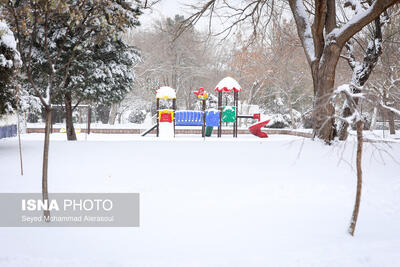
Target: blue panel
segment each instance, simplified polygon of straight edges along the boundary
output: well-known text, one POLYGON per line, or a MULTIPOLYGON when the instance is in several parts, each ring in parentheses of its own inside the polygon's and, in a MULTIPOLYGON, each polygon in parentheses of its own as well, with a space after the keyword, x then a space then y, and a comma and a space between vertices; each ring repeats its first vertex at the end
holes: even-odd
POLYGON ((188 125, 189 116, 188 112, 184 112, 183 115, 184 113, 184 120, 182 121, 183 123, 183 125, 188 125))
POLYGON ((6 126, 0 127, 0 139, 4 138, 13 137, 17 135, 17 125, 8 125, 10 126, 6 126))
POLYGON ((175 123, 176 125, 180 125, 183 119, 183 113, 181 112, 177 112, 179 111, 175 112, 175 123))
POLYGON ((198 126, 203 124, 203 112, 197 111, 193 112, 195 113, 195 118, 194 125, 197 125, 198 126))
POLYGON ((199 112, 197 112, 196 116, 197 114, 196 118, 197 116, 196 120, 197 124, 203 125, 202 124, 202 114, 199 112))
POLYGON ((209 110, 211 111, 206 111, 206 126, 210 126, 215 127, 219 126, 219 122, 220 112, 216 110, 209 110))
POLYGON ((175 124, 179 126, 179 125, 184 126, 198 126, 203 124, 203 112, 199 111, 177 111, 175 117, 175 124))
POLYGON ((187 124, 188 125, 192 125, 193 117, 193 113, 191 112, 187 112, 187 122, 186 120, 187 124))

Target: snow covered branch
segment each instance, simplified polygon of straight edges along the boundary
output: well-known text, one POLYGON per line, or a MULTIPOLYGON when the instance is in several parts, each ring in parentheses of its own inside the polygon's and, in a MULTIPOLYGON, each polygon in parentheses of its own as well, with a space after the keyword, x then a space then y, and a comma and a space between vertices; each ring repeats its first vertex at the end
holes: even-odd
POLYGON ((371 6, 364 11, 359 10, 357 14, 352 18, 342 27, 330 33, 332 39, 336 39, 340 47, 343 47, 347 41, 364 27, 379 17, 382 12, 383 12, 389 7, 395 4, 398 0, 375 0, 371 6))
POLYGON ((303 0, 290 0, 289 3, 297 26, 298 34, 303 46, 308 62, 311 63, 316 60, 315 50, 314 45, 314 41, 311 27, 307 13, 304 5, 303 0))

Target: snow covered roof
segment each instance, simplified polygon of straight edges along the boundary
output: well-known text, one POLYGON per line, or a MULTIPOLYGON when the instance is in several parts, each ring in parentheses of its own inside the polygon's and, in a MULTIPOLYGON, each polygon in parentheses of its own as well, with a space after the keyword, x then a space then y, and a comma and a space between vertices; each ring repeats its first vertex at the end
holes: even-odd
POLYGON ((224 91, 232 91, 232 90, 236 92, 241 91, 242 89, 238 82, 234 79, 230 77, 226 77, 219 82, 215 89, 215 91, 221 92, 224 91))
POLYGON ((174 89, 170 87, 164 86, 159 88, 156 93, 156 98, 173 99, 177 98, 176 97, 176 93, 175 89, 174 89))

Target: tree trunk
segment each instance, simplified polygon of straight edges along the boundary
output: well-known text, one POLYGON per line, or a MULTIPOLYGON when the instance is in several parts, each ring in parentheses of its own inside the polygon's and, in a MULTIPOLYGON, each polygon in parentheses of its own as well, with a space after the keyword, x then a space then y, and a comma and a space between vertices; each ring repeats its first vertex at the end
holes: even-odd
POLYGON ((73 119, 72 112, 73 112, 72 107, 72 99, 70 91, 65 94, 65 110, 66 126, 67 140, 70 141, 75 141, 77 140, 75 131, 73 123, 73 119))
POLYGON ((288 107, 291 120, 292 128, 292 129, 296 129, 296 125, 293 112, 293 108, 292 106, 290 94, 288 94, 288 107))
POLYGON ((335 109, 331 99, 334 90, 335 72, 341 49, 337 44, 331 44, 324 49, 324 52, 316 72, 315 66, 312 66, 312 70, 313 80, 316 80, 316 86, 313 113, 312 115, 313 119, 313 123, 314 135, 323 140, 328 144, 335 138, 336 134, 334 114, 335 116, 335 109))
MULTIPOLYGON (((348 135, 348 129, 349 123, 346 121, 340 121, 338 127, 338 132, 339 140, 343 141, 347 139, 348 135)), ((352 114, 352 112, 348 104, 348 103, 346 99, 343 105, 341 116, 344 118, 350 117, 352 114)))
POLYGON ((378 110, 377 107, 374 107, 373 112, 373 116, 372 114, 370 129, 368 130, 373 131, 376 129, 377 115, 378 110))
POLYGON ((87 134, 90 134, 91 118, 91 112, 92 114, 91 109, 91 108, 92 107, 88 106, 88 113, 87 118, 88 116, 87 129, 87 134))
MULTIPOLYGON (((340 121, 339 124, 338 128, 338 132, 339 140, 344 141, 347 139, 348 135, 348 131, 349 123, 348 123, 344 121, 340 121)), ((341 116, 344 118, 347 118, 353 115, 353 113, 351 109, 347 100, 345 100, 344 105, 341 116)), ((362 92, 358 89, 354 88, 354 86, 352 86, 351 89, 353 94, 356 94, 362 92)), ((358 101, 359 102, 357 98, 355 98, 353 99, 355 104, 358 105, 358 101)))
POLYGON ((109 117, 109 122, 107 122, 111 125, 114 125, 115 123, 115 122, 117 115, 119 105, 117 103, 113 103, 115 104, 112 104, 109 117))
POLYGON ((363 137, 363 124, 361 120, 357 121, 356 125, 357 133, 357 154, 356 158, 357 180, 357 188, 355 204, 353 212, 350 226, 348 232, 353 236, 355 235, 354 234, 358 217, 361 199, 362 181, 362 159, 363 137))
MULTIPOLYGON (((52 111, 50 107, 46 107, 45 109, 46 113, 45 128, 45 137, 44 146, 43 157, 42 178, 42 195, 43 201, 48 203, 49 199, 48 194, 48 169, 49 149, 50 141, 51 121, 51 117, 52 111)), ((45 209, 43 214, 44 216, 46 221, 49 221, 50 212, 47 204, 47 209, 45 209)))
POLYGON ((396 133, 395 130, 394 115, 395 114, 391 111, 387 111, 388 116, 389 128, 390 134, 393 135, 396 133))
MULTIPOLYGON (((366 51, 361 68, 356 68, 356 65, 354 57, 352 53, 351 44, 347 43, 346 46, 350 52, 350 58, 352 58, 350 65, 353 71, 352 81, 356 82, 351 87, 352 93, 356 94, 362 92, 356 87, 363 87, 368 80, 371 74, 375 67, 378 60, 382 53, 382 24, 379 17, 374 21, 375 27, 373 45, 369 45, 366 51)), ((347 122, 341 122, 339 129, 339 140, 343 141, 347 139, 348 135, 347 130, 349 126, 347 122)), ((342 117, 349 117, 354 114, 349 107, 345 105, 344 109, 342 112, 342 117)), ((354 102, 358 105, 358 98, 354 98, 354 102)), ((346 100, 345 103, 349 104, 346 100)))

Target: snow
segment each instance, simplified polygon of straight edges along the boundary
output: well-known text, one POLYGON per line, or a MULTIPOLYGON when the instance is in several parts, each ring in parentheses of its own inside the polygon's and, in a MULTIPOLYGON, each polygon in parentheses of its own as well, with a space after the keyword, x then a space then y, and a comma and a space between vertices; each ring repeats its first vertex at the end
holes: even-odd
POLYGON ((7 24, 3 21, 0 20, 0 32, 1 36, 0 41, 0 45, 2 44, 14 50, 16 50, 16 42, 14 36, 12 32, 9 28, 7 24))
POLYGON ((358 24, 365 18, 371 16, 372 13, 375 8, 376 4, 380 2, 378 1, 374 1, 371 6, 367 9, 366 10, 360 9, 357 8, 357 11, 355 15, 345 24, 340 28, 335 28, 329 35, 328 33, 327 39, 335 40, 340 36, 344 34, 349 28, 356 24, 358 24))
POLYGON ((347 95, 353 98, 361 98, 363 97, 363 93, 353 93, 350 87, 350 84, 343 84, 339 86, 338 87, 335 91, 335 94, 345 93, 347 95))
POLYGON ((355 12, 355 14, 362 12, 364 10, 359 0, 346 0, 345 6, 349 5, 355 12))
POLYGON ((174 89, 170 87, 164 86, 165 87, 161 87, 157 90, 156 97, 157 98, 161 98, 172 99, 176 98, 176 93, 175 89, 174 89))
MULTIPOLYGON (((241 136, 236 140, 229 136, 222 138, 178 137, 171 142, 149 137, 143 138, 132 135, 88 135, 88 141, 66 142, 62 134, 51 134, 49 180, 49 192, 140 192, 141 226, 137 228, 0 228, 0 263, 1 267, 28 266, 278 266, 340 266, 344 267, 397 266, 400 259, 400 183, 399 165, 386 153, 376 153, 376 145, 398 159, 400 152, 400 143, 394 143, 390 146, 366 143, 363 164, 364 183, 360 214, 355 237, 350 237, 346 232, 354 203, 356 182, 354 166, 356 144, 352 136, 346 143, 335 143, 331 146, 298 137, 273 135, 264 140, 249 136, 241 136), (234 155, 240 164, 221 163, 221 155, 234 155)), ((41 192, 41 161, 43 134, 22 135, 25 175, 19 176, 17 138, 0 140, 0 159, 1 165, 0 188, 1 192, 41 192)))
POLYGON ((238 82, 234 79, 230 77, 226 77, 220 81, 217 85, 215 89, 215 91, 221 92, 222 91, 241 91, 242 89, 238 82))
POLYGON ((17 124, 17 115, 15 114, 7 114, 0 116, 0 127, 2 126, 13 125, 17 124))
POLYGON ((13 33, 8 26, 4 21, 0 20, 0 46, 3 46, 9 49, 13 50, 14 56, 13 60, 9 59, 5 59, 7 58, 2 54, 0 54, 0 66, 8 68, 12 68, 15 63, 16 67, 20 67, 22 64, 22 60, 21 62, 19 51, 18 53, 16 41, 13 33))
POLYGON ((174 124, 170 122, 159 122, 159 137, 163 139, 169 139, 174 138, 174 124))

